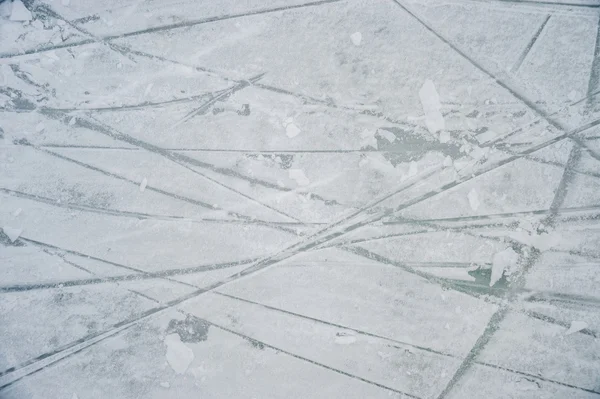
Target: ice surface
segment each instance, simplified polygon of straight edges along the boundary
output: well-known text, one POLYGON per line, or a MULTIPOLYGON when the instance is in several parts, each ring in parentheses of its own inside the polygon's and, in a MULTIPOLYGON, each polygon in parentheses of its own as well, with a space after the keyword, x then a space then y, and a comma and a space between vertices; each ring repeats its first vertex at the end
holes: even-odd
POLYGON ((0 395, 1 399, 44 398, 357 398, 467 399, 492 398, 595 398, 599 397, 600 280, 600 68, 597 1, 337 0, 160 1, 6 0, 0 3, 0 395))

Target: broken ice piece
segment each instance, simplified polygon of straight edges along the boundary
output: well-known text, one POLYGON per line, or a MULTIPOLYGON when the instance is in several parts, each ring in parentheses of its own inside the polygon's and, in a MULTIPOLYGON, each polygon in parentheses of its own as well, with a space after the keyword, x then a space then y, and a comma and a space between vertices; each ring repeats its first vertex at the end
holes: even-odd
POLYGON ((22 211, 22 208, 18 208, 18 209, 14 211, 13 216, 16 217, 20 215, 22 211))
POLYGON ((288 123, 286 126, 286 135, 290 138, 292 138, 298 135, 301 131, 296 125, 292 123, 288 123))
POLYGON ((37 124, 35 128, 35 131, 38 133, 42 132, 45 128, 44 124, 40 122, 40 123, 37 124))
POLYGON ((356 46, 360 46, 360 45, 362 41, 362 36, 361 32, 356 32, 350 35, 350 36, 352 43, 356 46))
POLYGON ((68 125, 71 126, 75 125, 76 121, 77 121, 76 117, 72 117, 69 121, 68 125))
POLYGON ((3 230, 4 234, 8 237, 12 244, 13 243, 20 237, 20 236, 23 230, 23 229, 19 228, 15 228, 7 226, 3 226, 3 230))
POLYGON ((146 188, 147 184, 148 183, 147 178, 143 178, 143 179, 139 187, 140 191, 140 192, 144 192, 146 188))
POLYGON ((443 162, 443 166, 445 167, 449 167, 453 165, 453 161, 451 157, 449 155, 447 156, 446 156, 443 162))
POLYGON ((426 80, 425 82, 419 91, 419 95, 425 115, 426 128, 432 133, 437 133, 437 132, 445 129, 445 121, 443 116, 440 111, 441 107, 440 99, 434 84, 431 80, 426 80))
POLYGON ((492 261, 492 269, 490 282, 489 286, 492 287, 495 283, 501 279, 505 271, 515 270, 514 269, 517 264, 519 259, 519 255, 511 248, 508 248, 504 250, 495 254, 492 261))
POLYGON ((451 138, 451 136, 449 132, 445 130, 441 130, 439 134, 439 142, 443 144, 449 142, 451 138))
POLYGON ((344 333, 337 333, 335 339, 335 343, 337 344, 344 345, 348 345, 353 343, 356 342, 356 337, 352 335, 344 333))
POLYGON ((479 200, 477 191, 473 188, 472 188, 467 195, 470 206, 473 211, 477 211, 480 205, 480 201, 479 200))
POLYGON ((310 180, 309 180, 301 169, 290 169, 289 172, 289 178, 290 178, 296 181, 299 186, 307 186, 310 182, 310 180))
POLYGON ((383 138, 384 138, 390 142, 391 143, 392 143, 396 140, 396 136, 390 131, 383 129, 382 129, 378 131, 378 135, 383 138))
POLYGON ((181 341, 179 334, 170 334, 165 337, 165 343, 167 347, 166 358, 168 363, 175 372, 179 374, 184 374, 187 370, 189 366, 195 358, 194 353, 191 348, 190 348, 181 341))
POLYGON ((571 324, 570 328, 565 332, 565 335, 569 335, 580 331, 588 327, 588 323, 581 321, 572 321, 571 324))
POLYGON ((161 382, 160 385, 161 387, 168 388, 170 387, 170 383, 168 382, 161 382))
POLYGON ((12 8, 10 18, 11 21, 16 21, 21 22, 30 21, 32 18, 32 14, 25 6, 21 0, 14 0, 12 4, 12 8))

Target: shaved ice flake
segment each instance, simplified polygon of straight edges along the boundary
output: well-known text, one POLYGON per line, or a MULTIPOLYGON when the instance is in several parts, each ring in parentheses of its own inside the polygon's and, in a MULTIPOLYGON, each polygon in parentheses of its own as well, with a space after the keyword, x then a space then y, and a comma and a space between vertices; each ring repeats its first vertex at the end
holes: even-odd
POLYGON ((362 36, 361 32, 356 32, 350 35, 350 36, 352 43, 356 46, 360 46, 360 45, 362 41, 362 36))
POLYGON ((310 180, 309 180, 301 169, 290 169, 289 172, 289 178, 295 180, 299 186, 307 186, 310 182, 310 180))
POLYGON ((184 374, 195 358, 194 353, 191 348, 184 344, 178 334, 171 334, 166 336, 164 341, 167 346, 166 358, 168 363, 175 372, 179 374, 184 374))
POLYGON ((440 110, 441 106, 439 95, 433 82, 428 79, 424 83, 419 92, 419 96, 421 101, 425 116, 426 128, 433 134, 445 129, 445 120, 440 110))
POLYGON ((500 280, 505 272, 508 274, 512 273, 516 268, 519 260, 519 256, 512 248, 508 248, 504 250, 495 254, 493 258, 492 265, 492 269, 490 283, 490 287, 500 280))
POLYGON ((10 241, 14 243, 20 236, 23 230, 22 228, 15 228, 8 226, 3 226, 3 230, 4 234, 8 237, 10 241))
POLYGON ((569 335, 580 331, 587 328, 588 326, 589 325, 585 322, 581 321, 572 321, 571 324, 570 328, 565 332, 565 335, 569 335))
POLYGON ((139 187, 140 191, 140 192, 144 192, 147 186, 148 181, 147 178, 143 178, 143 179, 139 187))
POLYGON ((10 18, 11 21, 24 22, 32 20, 32 14, 25 6, 21 0, 14 0, 12 4, 12 8, 10 18))
POLYGON ((480 205, 480 203, 477 191, 474 188, 469 191, 468 195, 467 195, 470 206, 473 211, 477 211, 480 205))

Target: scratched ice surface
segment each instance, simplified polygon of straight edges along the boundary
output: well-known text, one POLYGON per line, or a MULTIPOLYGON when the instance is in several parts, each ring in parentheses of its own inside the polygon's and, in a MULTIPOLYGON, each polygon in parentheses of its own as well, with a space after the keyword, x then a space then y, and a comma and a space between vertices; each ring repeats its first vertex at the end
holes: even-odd
POLYGON ((600 397, 600 0, 104 0, 3 0, 0 9, 0 399, 258 398, 589 399, 600 397))

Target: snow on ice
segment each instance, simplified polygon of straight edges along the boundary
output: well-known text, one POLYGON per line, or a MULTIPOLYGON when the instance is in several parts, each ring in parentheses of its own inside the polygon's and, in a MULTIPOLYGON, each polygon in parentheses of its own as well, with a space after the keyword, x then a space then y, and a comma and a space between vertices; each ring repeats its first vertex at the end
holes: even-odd
POLYGON ((25 6, 21 0, 14 0, 12 3, 12 8, 10 16, 10 21, 24 22, 32 20, 32 14, 25 6))

